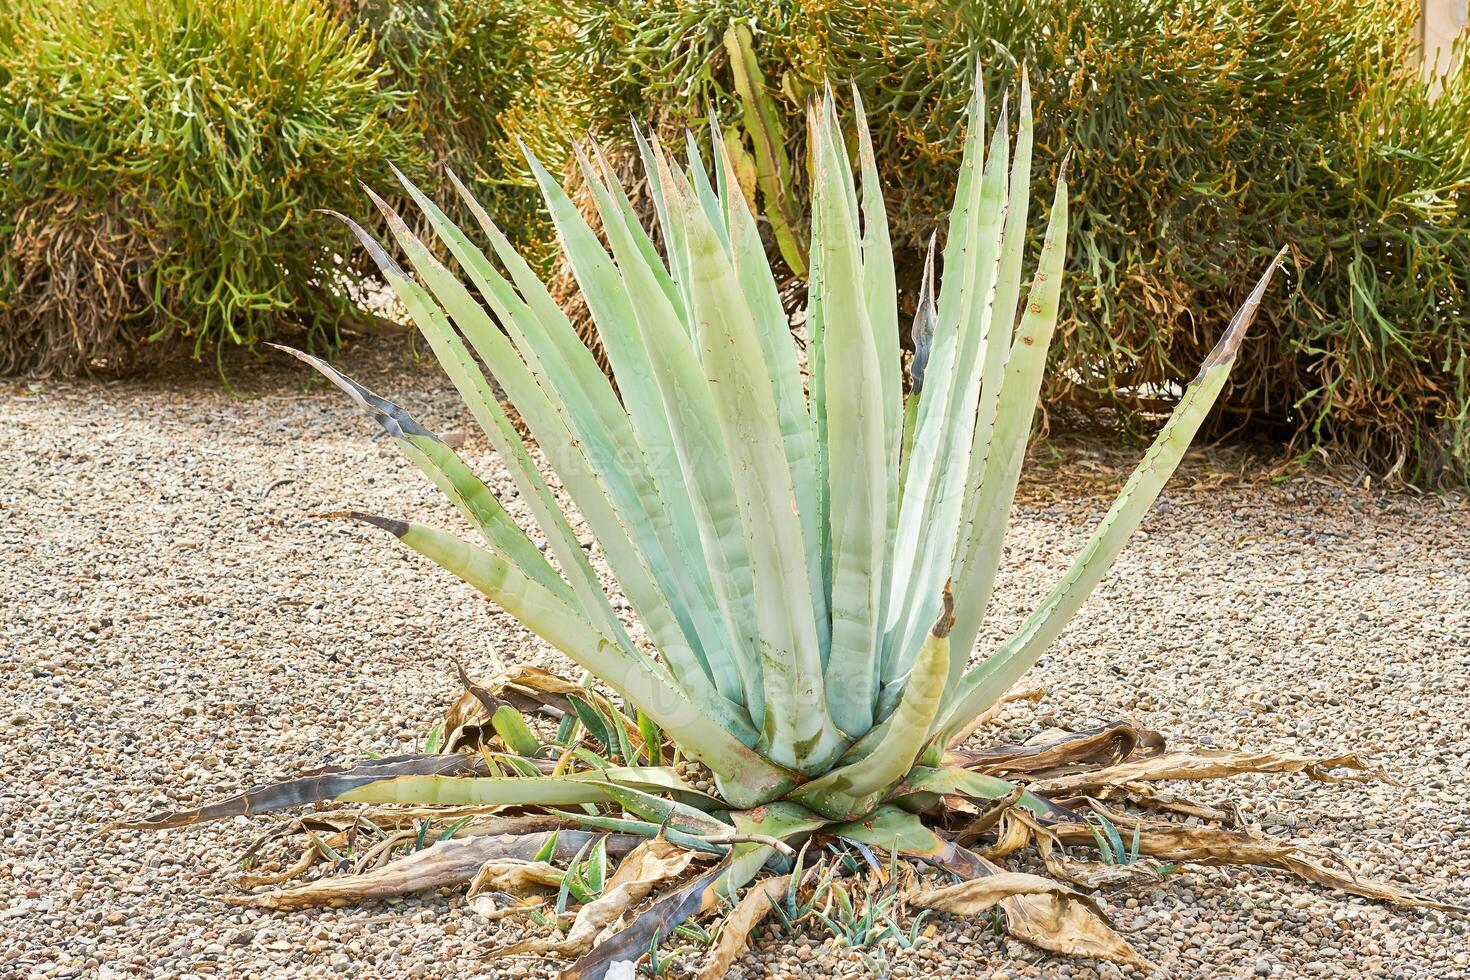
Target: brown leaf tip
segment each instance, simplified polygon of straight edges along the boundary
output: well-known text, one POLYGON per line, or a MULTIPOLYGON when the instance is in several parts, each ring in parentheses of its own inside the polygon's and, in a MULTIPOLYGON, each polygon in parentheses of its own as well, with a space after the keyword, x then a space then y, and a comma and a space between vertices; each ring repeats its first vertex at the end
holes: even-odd
POLYGON ((1289 244, 1278 251, 1267 269, 1232 319, 1223 336, 1201 365, 1199 376, 1201 377, 1211 368, 1233 361, 1244 339, 1245 334, 1255 316, 1264 295, 1276 271, 1281 267, 1289 253, 1289 244))
POLYGON ((325 518, 342 518, 351 519, 367 523, 387 531, 400 538, 407 534, 410 529, 410 524, 404 521, 356 511, 338 511, 316 515, 325 518))
POLYGON ((937 638, 945 638, 949 636, 955 623, 954 610, 954 601, 951 589, 951 583, 947 580, 943 592, 943 607, 940 615, 930 633, 937 638))

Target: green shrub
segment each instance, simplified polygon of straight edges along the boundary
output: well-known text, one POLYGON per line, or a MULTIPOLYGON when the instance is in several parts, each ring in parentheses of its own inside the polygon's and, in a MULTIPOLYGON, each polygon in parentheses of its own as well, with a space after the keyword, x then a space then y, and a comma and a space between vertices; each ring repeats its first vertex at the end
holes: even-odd
POLYGON ((1292 243, 1290 296, 1269 304, 1215 428, 1264 431, 1303 452, 1321 448, 1384 473, 1423 483, 1470 481, 1470 312, 1470 73, 1463 73, 1432 103, 1419 81, 1411 53, 1417 5, 1410 0, 993 0, 871 4, 854 0, 788 0, 760 4, 729 0, 571 0, 570 22, 555 56, 559 81, 583 123, 615 134, 626 117, 699 119, 713 100, 727 125, 738 120, 724 35, 732 21, 752 26, 755 52, 783 121, 792 159, 804 159, 800 105, 825 80, 857 83, 871 114, 880 159, 899 177, 886 190, 910 303, 924 244, 950 195, 968 67, 976 54, 1026 63, 1038 93, 1037 168, 1052 170, 1066 149, 1075 151, 1076 218, 1063 325, 1047 397, 1122 407, 1131 422, 1142 422, 1184 381, 1267 257, 1282 243, 1292 243))
POLYGON ((440 203, 451 203, 456 196, 441 179, 445 166, 453 169, 483 201, 492 201, 503 229, 543 264, 554 249, 549 223, 545 220, 534 182, 524 173, 520 152, 513 139, 508 139, 504 119, 514 119, 535 96, 540 40, 555 19, 520 0, 340 0, 348 17, 375 37, 378 61, 388 69, 391 82, 407 94, 398 125, 407 124, 428 156, 422 170, 429 183, 441 186, 440 203))
POLYGON ((0 28, 0 299, 0 371, 127 371, 189 341, 196 356, 227 343, 252 343, 288 323, 309 332, 314 343, 335 343, 339 324, 359 316, 340 284, 339 254, 352 254, 336 225, 309 213, 354 201, 357 180, 384 181, 390 161, 420 178, 451 165, 484 196, 519 240, 546 240, 531 188, 506 183, 495 148, 506 142, 498 120, 531 84, 533 30, 525 8, 508 0, 166 0, 158 5, 140 0, 26 0, 0 28))
POLYGON ((391 115, 406 102, 401 92, 383 86, 370 39, 349 28, 325 5, 299 0, 68 0, 58 3, 31 1, 21 8, 3 60, 8 63, 0 93, 0 194, 6 216, 0 333, 6 370, 126 370, 148 351, 139 341, 191 338, 196 353, 228 341, 249 344, 287 318, 303 324, 321 341, 352 308, 338 285, 334 253, 347 254, 341 235, 311 209, 341 205, 353 196, 357 177, 381 179, 385 159, 412 159, 412 145, 394 131, 391 115))

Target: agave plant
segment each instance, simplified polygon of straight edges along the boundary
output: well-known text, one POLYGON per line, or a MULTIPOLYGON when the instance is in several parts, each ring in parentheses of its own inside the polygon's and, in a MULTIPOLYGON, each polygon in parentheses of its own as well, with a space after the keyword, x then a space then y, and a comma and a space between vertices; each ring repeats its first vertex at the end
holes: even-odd
MULTIPOLYGON (((874 157, 856 95, 858 183, 830 93, 809 111, 813 198, 805 367, 766 258, 759 227, 716 130, 711 177, 691 137, 686 168, 676 165, 657 141, 637 138, 657 204, 661 253, 594 143, 577 150, 606 244, 545 167, 529 158, 616 377, 610 383, 542 284, 475 199, 455 180, 495 259, 406 178, 402 182, 468 285, 379 196, 371 196, 417 276, 410 275, 361 226, 342 216, 408 310, 504 463, 546 546, 540 548, 456 453, 402 410, 318 359, 299 353, 368 411, 481 536, 478 545, 416 522, 354 513, 469 583, 586 671, 580 684, 520 666, 490 685, 472 682, 428 753, 371 761, 262 788, 200 810, 157 815, 143 825, 167 826, 315 800, 414 806, 405 821, 458 816, 437 845, 346 884, 337 878, 247 899, 277 908, 477 877, 477 891, 511 876, 589 900, 567 938, 531 948, 587 955, 572 975, 599 975, 616 959, 635 959, 690 915, 728 901, 765 867, 790 871, 793 847, 829 836, 916 857, 980 885, 981 893, 928 893, 927 905, 969 912, 1001 904, 1012 930, 1046 947, 1137 961, 1086 897, 1069 886, 1005 872, 963 845, 998 834, 992 857, 1037 834, 1049 867, 1078 883, 1090 881, 1050 847, 1092 841, 1098 825, 1067 805, 1156 779, 1260 770, 1317 772, 1358 760, 1236 754, 1209 759, 1163 752, 1160 738, 1126 723, 1041 745, 975 750, 959 746, 1057 637, 1105 573, 1176 467, 1220 392, 1280 255, 1254 288, 1138 467, 1059 583, 1011 636, 970 664, 994 584, 1058 308, 1068 220, 1068 184, 1062 168, 1024 302, 1032 138, 1030 95, 1023 78, 1014 138, 1004 103, 988 141, 982 88, 976 84, 936 290, 932 244, 905 383, 893 264, 874 157), (502 391, 596 543, 636 622, 619 617, 561 503, 500 400, 502 391), (720 859, 590 951, 597 931, 689 865, 692 853, 720 859), (612 880, 587 872, 589 855, 632 851, 612 880)), ((1225 860, 1245 853, 1244 838, 1179 839, 1132 815, 1097 812, 1132 835, 1131 873, 1143 873, 1146 855, 1225 860)), ((1250 838, 1249 855, 1362 894, 1406 898, 1329 868, 1325 856, 1250 838)), ((313 817, 336 835, 313 846, 341 848, 347 824, 313 817)), ((427 825, 399 833, 424 845, 427 825)))

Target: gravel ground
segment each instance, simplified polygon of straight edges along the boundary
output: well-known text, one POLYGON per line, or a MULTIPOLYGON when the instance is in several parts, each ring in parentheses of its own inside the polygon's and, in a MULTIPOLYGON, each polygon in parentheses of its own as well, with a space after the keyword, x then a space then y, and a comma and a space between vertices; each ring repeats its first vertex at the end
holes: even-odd
MULTIPOLYGON (((247 399, 232 397, 209 375, 117 384, 0 382, 0 663, 4 775, 0 801, 0 976, 541 976, 554 964, 487 957, 502 934, 450 895, 301 915, 226 907, 231 861, 263 825, 237 821, 166 834, 88 837, 105 820, 170 802, 188 804, 273 776, 413 745, 457 691, 448 654, 488 669, 491 657, 557 659, 466 587, 369 529, 309 519, 312 513, 350 505, 456 528, 454 512, 332 390, 302 388, 303 370, 275 361, 233 369, 247 399)), ((1298 777, 1252 777, 1200 790, 1203 799, 1233 798, 1266 829, 1338 847, 1374 875, 1463 902, 1470 870, 1466 673, 1470 663, 1470 508, 1452 499, 1378 495, 1308 475, 1276 482, 1240 453, 1195 453, 1117 567, 1029 682, 1049 691, 1037 708, 1007 715, 1007 734, 1025 735, 1053 723, 1076 728, 1128 714, 1188 745, 1315 750, 1361 749, 1389 766, 1403 785, 1315 784, 1298 777)), ((1152 889, 1108 898, 1115 924, 1170 976, 1467 977, 1465 920, 1337 895, 1275 872, 1199 869, 1152 889)), ((1122 478, 1117 455, 1068 439, 1030 471, 999 597, 1007 628, 1044 593, 1122 478)), ((987 925, 939 917, 935 942, 892 958, 893 975, 1117 977, 1112 965, 1054 959, 993 935, 987 925)), ((467 430, 468 418, 438 374, 387 349, 345 354, 345 365, 441 431, 467 430)), ((735 972, 746 977, 865 973, 856 958, 809 934, 766 936, 735 972)), ((505 476, 474 434, 465 450, 492 482, 505 476)))

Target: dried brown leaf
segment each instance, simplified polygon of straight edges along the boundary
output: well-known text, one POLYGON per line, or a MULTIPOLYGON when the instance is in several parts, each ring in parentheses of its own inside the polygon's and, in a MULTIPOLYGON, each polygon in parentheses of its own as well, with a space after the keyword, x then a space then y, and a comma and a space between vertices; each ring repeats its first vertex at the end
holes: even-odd
POLYGON ((659 942, 680 924, 702 909, 712 907, 718 900, 714 885, 729 867, 729 859, 659 896, 650 907, 640 913, 624 928, 602 939, 593 949, 562 972, 562 980, 602 980, 613 977, 619 963, 635 962, 645 954, 652 944, 659 942))
MULTIPOLYGON (((510 835, 458 838, 441 842, 382 867, 362 874, 329 878, 291 888, 226 900, 232 904, 277 909, 296 909, 320 906, 338 907, 366 900, 395 897, 435 888, 460 884, 469 880, 489 861, 507 859, 531 860, 551 836, 549 832, 516 836, 510 835)), ((594 835, 584 831, 561 830, 557 835, 554 858, 566 861, 594 835)), ((643 839, 632 835, 608 835, 607 846, 610 855, 625 854, 643 839)))
POLYGON ((1308 756, 1282 752, 1210 751, 1194 752, 1174 751, 1143 759, 1131 760, 1103 769, 1078 772, 1036 780, 1027 786, 1031 791, 1049 797, 1071 798, 1096 794, 1104 789, 1136 782, 1171 780, 1201 780, 1225 778, 1246 773, 1302 773, 1321 781, 1337 781, 1375 779, 1390 781, 1382 771, 1354 754, 1331 756, 1308 756), (1334 769, 1351 770, 1347 775, 1333 774, 1334 769))
POLYGON ((1109 925, 1106 915, 1095 900, 1065 884, 1036 875, 1006 871, 991 865, 992 873, 947 887, 919 891, 908 898, 911 904, 963 916, 979 915, 999 904, 1005 912, 1007 932, 1042 949, 1069 955, 1088 956, 1151 970, 1151 965, 1109 925))
POLYGON ((979 852, 985 858, 1000 858, 1015 852, 1026 846, 1031 840, 1033 825, 1014 808, 1002 814, 997 842, 979 852))
POLYGON ((1122 887, 1157 881, 1161 878, 1155 862, 1144 859, 1126 865, 1080 860, 1067 856, 1049 835, 1042 833, 1037 835, 1037 850, 1049 873, 1062 880, 1091 889, 1122 887))
POLYGON ((1153 810, 1161 810, 1218 822, 1233 826, 1242 825, 1246 822, 1237 805, 1232 801, 1227 808, 1208 805, 1149 783, 1133 782, 1105 790, 1099 794, 1099 798, 1124 801, 1153 810))
POLYGON ((693 861, 695 853, 676 846, 661 838, 654 838, 641 844, 626 856, 607 883, 604 893, 580 909, 566 937, 559 940, 535 938, 526 940, 501 949, 502 954, 545 953, 569 957, 585 954, 623 914, 636 906, 658 885, 681 874, 693 861))
POLYGON ((696 980, 717 980, 724 977, 733 963, 745 949, 750 934, 765 917, 789 885, 790 876, 764 879, 750 888, 725 919, 714 947, 698 975, 696 980))
POLYGON ((947 763, 990 774, 1019 773, 1037 773, 1067 765, 1090 764, 1116 765, 1126 760, 1134 761, 1160 754, 1165 746, 1162 735, 1135 722, 1123 720, 1081 732, 1050 731, 1021 745, 1007 745, 975 751, 949 752, 947 763))
POLYGON ((969 809, 976 811, 977 815, 952 835, 956 843, 963 847, 968 847, 983 834, 993 828, 1020 799, 1024 792, 1024 787, 1018 785, 1011 793, 982 810, 962 800, 969 809))
POLYGON ((559 888, 563 874, 547 862, 512 859, 494 859, 483 864, 471 881, 468 895, 472 898, 488 891, 504 892, 519 897, 537 894, 543 890, 559 888))
MULTIPOLYGON (((1159 821, 1143 821, 1140 834, 1139 853, 1174 862, 1217 866, 1240 865, 1270 866, 1289 871, 1311 881, 1352 894, 1402 905, 1465 912, 1468 908, 1409 893, 1392 884, 1360 878, 1344 859, 1323 848, 1304 843, 1275 841, 1254 831, 1187 826, 1159 821), (1342 870, 1334 869, 1331 864, 1343 865, 1342 870)), ((1091 831, 1084 823, 1050 825, 1047 830, 1064 843, 1092 841, 1091 831)), ((1106 813, 1126 836, 1130 836, 1136 820, 1121 814, 1106 813)))

